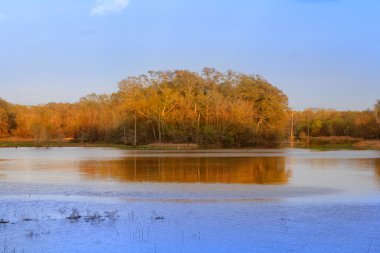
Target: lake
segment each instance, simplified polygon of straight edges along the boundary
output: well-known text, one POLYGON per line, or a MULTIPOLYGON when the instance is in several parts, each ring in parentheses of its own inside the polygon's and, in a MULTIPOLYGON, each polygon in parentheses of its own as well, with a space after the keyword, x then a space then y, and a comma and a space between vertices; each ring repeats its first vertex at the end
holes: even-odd
POLYGON ((335 151, 319 151, 304 149, 242 149, 238 150, 136 151, 100 148, 2 148, 0 152, 0 219, 4 224, 0 224, 0 252, 210 252, 380 252, 380 152, 347 150, 335 151), (79 213, 82 218, 68 219, 74 210, 79 213))

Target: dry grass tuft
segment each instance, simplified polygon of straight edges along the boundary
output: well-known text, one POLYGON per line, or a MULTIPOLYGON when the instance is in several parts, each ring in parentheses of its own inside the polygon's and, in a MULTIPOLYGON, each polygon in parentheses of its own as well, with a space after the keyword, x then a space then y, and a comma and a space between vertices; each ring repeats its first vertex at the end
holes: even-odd
POLYGON ((354 144, 353 146, 357 148, 363 149, 367 149, 380 150, 380 140, 363 140, 359 142, 354 144))

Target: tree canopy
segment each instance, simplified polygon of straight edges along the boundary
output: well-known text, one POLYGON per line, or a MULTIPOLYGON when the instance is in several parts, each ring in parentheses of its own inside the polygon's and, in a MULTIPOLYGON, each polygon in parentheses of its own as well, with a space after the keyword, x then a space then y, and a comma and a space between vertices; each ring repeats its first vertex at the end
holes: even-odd
POLYGON ((292 119, 294 136, 299 139, 315 136, 348 136, 364 138, 378 138, 380 123, 380 101, 377 102, 373 109, 360 112, 354 111, 340 111, 320 109, 309 109, 293 113, 288 107, 288 98, 283 92, 259 75, 249 75, 228 71, 224 73, 211 68, 205 68, 200 74, 186 70, 164 71, 151 71, 144 75, 129 77, 119 82, 118 92, 103 95, 91 94, 74 103, 50 103, 45 105, 31 106, 13 105, 0 98, 0 137, 9 137, 32 138, 43 141, 69 138, 79 142, 95 142, 100 141, 138 145, 156 142, 195 143, 204 147, 242 147, 277 143, 289 137, 291 131, 289 123, 292 119))

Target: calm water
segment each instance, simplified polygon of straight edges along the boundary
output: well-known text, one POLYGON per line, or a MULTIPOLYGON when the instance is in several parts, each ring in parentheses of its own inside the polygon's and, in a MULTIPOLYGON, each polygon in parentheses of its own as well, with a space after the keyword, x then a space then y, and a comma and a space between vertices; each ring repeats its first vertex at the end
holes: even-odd
POLYGON ((15 224, 0 225, 0 252, 57 252, 285 252, 366 252, 380 252, 380 151, 315 151, 300 149, 280 149, 181 151, 128 151, 113 149, 89 148, 22 148, 18 149, 0 149, 0 218, 15 224), (119 215, 116 221, 89 223, 84 221, 68 222, 65 218, 74 206, 84 213, 117 210, 119 215), (23 218, 32 218, 31 222, 25 222, 23 218))

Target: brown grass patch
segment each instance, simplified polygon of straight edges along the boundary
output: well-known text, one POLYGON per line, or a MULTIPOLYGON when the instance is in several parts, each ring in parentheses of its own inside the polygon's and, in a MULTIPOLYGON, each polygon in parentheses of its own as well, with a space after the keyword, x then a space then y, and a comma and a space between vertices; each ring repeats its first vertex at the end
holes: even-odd
POLYGON ((200 147, 196 144, 188 143, 151 143, 153 144, 148 144, 147 146, 152 148, 163 149, 185 149, 187 150, 192 149, 196 149, 200 147))
POLYGON ((380 140, 363 140, 359 142, 354 144, 353 146, 357 148, 364 149, 369 149, 380 150, 380 140))
POLYGON ((357 143, 363 141, 363 139, 361 138, 357 138, 346 136, 323 136, 321 137, 311 137, 310 139, 311 143, 320 145, 331 144, 350 144, 357 143))

